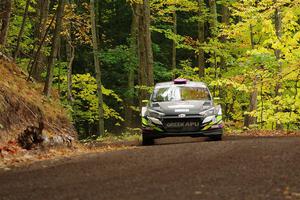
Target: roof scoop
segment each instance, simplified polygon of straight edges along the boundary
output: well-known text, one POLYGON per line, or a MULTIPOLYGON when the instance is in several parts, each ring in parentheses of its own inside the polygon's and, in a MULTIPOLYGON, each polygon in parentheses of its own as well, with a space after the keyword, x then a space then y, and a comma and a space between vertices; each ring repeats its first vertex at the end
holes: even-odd
POLYGON ((174 80, 174 84, 186 84, 188 80, 186 79, 178 78, 174 80))

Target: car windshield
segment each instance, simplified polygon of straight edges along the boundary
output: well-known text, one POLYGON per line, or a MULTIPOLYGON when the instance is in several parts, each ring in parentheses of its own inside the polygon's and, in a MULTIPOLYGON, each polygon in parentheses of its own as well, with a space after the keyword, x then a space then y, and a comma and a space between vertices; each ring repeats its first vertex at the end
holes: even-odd
POLYGON ((205 87, 201 87, 181 86, 169 86, 167 87, 163 87, 155 88, 151 100, 154 102, 178 101, 197 100, 211 100, 211 97, 209 92, 207 88, 205 87))

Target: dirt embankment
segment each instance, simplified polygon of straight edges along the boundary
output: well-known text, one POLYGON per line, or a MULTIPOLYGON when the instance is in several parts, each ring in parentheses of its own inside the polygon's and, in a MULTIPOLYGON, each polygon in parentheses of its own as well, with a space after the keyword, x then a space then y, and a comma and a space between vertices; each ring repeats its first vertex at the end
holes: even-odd
POLYGON ((57 135, 70 135, 76 138, 76 132, 72 126, 70 118, 64 108, 60 104, 57 93, 50 99, 45 98, 42 94, 42 85, 38 83, 34 83, 26 80, 27 77, 25 73, 20 70, 14 63, 0 56, 0 145, 5 143, 11 140, 15 140, 21 132, 25 130, 29 126, 38 126, 39 122, 43 120, 44 128, 43 132, 50 136, 57 135))

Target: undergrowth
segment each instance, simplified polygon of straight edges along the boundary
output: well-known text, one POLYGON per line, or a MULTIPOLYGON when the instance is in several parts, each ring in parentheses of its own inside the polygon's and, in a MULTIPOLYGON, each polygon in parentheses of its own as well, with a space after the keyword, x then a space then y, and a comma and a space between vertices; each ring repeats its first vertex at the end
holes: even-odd
POLYGON ((141 134, 139 133, 127 131, 117 135, 112 133, 105 132, 105 133, 99 136, 97 135, 93 135, 81 140, 79 141, 83 143, 94 142, 101 142, 108 143, 113 142, 130 141, 141 140, 141 134))

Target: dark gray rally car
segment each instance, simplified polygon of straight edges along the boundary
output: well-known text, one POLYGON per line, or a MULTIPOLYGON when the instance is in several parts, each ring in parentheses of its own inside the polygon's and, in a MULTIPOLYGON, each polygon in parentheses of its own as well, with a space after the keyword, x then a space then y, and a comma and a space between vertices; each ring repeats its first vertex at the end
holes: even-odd
POLYGON ((154 144, 154 139, 173 136, 189 136, 194 137, 203 136, 207 136, 214 140, 222 140, 223 128, 221 105, 215 106, 212 97, 208 88, 203 82, 194 82, 183 79, 176 79, 172 82, 165 82, 156 84, 147 106, 142 108, 142 127, 143 145, 149 145, 154 144))

